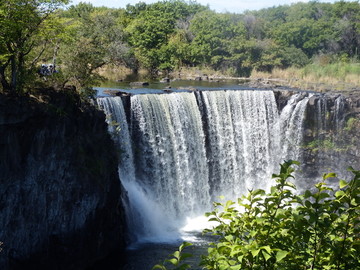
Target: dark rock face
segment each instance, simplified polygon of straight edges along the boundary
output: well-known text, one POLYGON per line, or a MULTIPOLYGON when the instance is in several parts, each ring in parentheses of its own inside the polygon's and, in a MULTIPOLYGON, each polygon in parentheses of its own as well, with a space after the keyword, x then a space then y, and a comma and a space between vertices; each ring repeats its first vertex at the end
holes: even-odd
POLYGON ((280 111, 285 107, 290 97, 296 93, 295 91, 287 90, 273 90, 275 97, 278 109, 280 111))
POLYGON ((29 97, 8 97, 0 95, 0 238, 3 243, 0 255, 0 269, 83 269, 112 252, 121 250, 125 245, 125 220, 122 202, 123 192, 117 173, 118 160, 111 140, 108 134, 104 114, 90 105, 82 105, 77 95, 70 92, 48 94, 42 98, 50 102, 40 102, 29 97))
POLYGON ((351 177, 352 174, 344 173, 349 166, 353 166, 356 170, 360 170, 360 108, 359 104, 360 98, 356 96, 345 96, 337 94, 317 94, 310 98, 305 115, 305 123, 303 153, 303 158, 305 166, 304 174, 309 177, 322 174, 327 171, 333 171, 337 173, 342 177, 351 177))
MULTIPOLYGON (((314 180, 319 181, 324 173, 329 172, 335 172, 341 178, 353 178, 352 174, 345 170, 351 165, 355 170, 360 170, 360 95, 353 93, 347 96, 339 94, 323 93, 319 93, 302 91, 301 93, 309 98, 305 112, 303 130, 298 132, 303 132, 303 142, 300 148, 300 152, 301 172, 299 176, 305 182, 304 186, 309 187, 313 186, 314 180)), ((288 90, 274 90, 274 92, 279 111, 281 111, 287 103, 290 97, 298 91, 288 90)), ((327 181, 332 181, 333 186, 337 187, 337 179, 331 179, 327 181)))

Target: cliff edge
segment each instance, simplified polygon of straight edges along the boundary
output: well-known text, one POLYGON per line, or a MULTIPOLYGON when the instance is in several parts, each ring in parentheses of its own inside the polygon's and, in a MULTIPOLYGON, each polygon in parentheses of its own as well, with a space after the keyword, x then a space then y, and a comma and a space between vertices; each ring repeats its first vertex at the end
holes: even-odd
POLYGON ((36 97, 26 96, 11 97, 0 94, 0 240, 3 244, 0 254, 0 268, 4 270, 11 269, 84 269, 114 251, 120 251, 125 245, 125 220, 122 201, 123 193, 117 171, 118 161, 113 142, 108 134, 104 114, 91 105, 83 103, 75 92, 69 89, 58 92, 49 89, 36 97))

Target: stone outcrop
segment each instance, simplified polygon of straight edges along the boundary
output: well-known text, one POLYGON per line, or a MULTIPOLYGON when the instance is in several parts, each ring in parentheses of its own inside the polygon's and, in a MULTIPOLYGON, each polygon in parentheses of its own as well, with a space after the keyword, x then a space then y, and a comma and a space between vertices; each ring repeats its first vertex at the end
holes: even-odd
POLYGON ((0 96, 0 240, 3 244, 0 256, 0 269, 84 269, 113 252, 120 252, 125 245, 125 220, 122 201, 124 196, 117 172, 118 161, 111 138, 107 132, 104 114, 88 104, 82 104, 78 96, 70 91, 54 92, 49 90, 45 95, 41 95, 37 98, 0 96))

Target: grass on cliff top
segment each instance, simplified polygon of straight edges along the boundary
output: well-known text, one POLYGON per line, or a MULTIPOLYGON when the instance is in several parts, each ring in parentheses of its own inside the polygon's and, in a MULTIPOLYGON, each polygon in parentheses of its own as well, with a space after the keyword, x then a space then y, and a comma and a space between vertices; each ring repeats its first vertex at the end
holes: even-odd
POLYGON ((323 91, 343 91, 360 90, 360 63, 343 63, 339 62, 339 63, 326 64, 314 63, 301 68, 275 69, 270 73, 268 73, 253 71, 251 77, 254 78, 264 78, 281 79, 286 81, 288 86, 305 89, 323 91))

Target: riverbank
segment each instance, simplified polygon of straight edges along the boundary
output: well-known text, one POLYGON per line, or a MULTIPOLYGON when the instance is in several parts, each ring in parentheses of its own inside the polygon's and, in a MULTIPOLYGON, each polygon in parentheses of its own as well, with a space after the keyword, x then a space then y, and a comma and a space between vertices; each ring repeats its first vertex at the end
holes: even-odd
MULTIPOLYGON (((230 72, 224 71, 216 71, 212 69, 195 67, 189 68, 183 67, 168 73, 159 72, 157 80, 168 78, 172 80, 197 80, 213 82, 217 82, 225 80, 236 80, 238 84, 247 84, 252 87, 267 88, 282 87, 286 87, 323 92, 331 92, 342 93, 347 95, 356 93, 359 94, 360 90, 360 63, 337 63, 325 65, 317 64, 312 64, 302 68, 274 69, 271 73, 265 72, 253 71, 249 77, 241 77, 233 76, 230 72)), ((138 74, 133 74, 130 70, 123 67, 112 67, 108 66, 99 70, 99 74, 112 81, 141 81, 149 79, 149 74, 144 70, 140 70, 138 74)))
POLYGON ((197 79, 197 78, 213 80, 214 81, 228 79, 233 79, 237 80, 241 83, 249 84, 251 86, 263 88, 286 87, 323 92, 337 92, 345 94, 350 94, 355 93, 359 94, 360 90, 360 63, 336 63, 327 65, 313 64, 309 65, 303 68, 294 68, 282 69, 276 68, 270 72, 261 72, 254 70, 249 77, 235 77, 230 74, 220 72, 208 69, 201 70, 193 68, 187 69, 183 68, 170 74, 174 78, 179 77, 191 79, 197 79))

